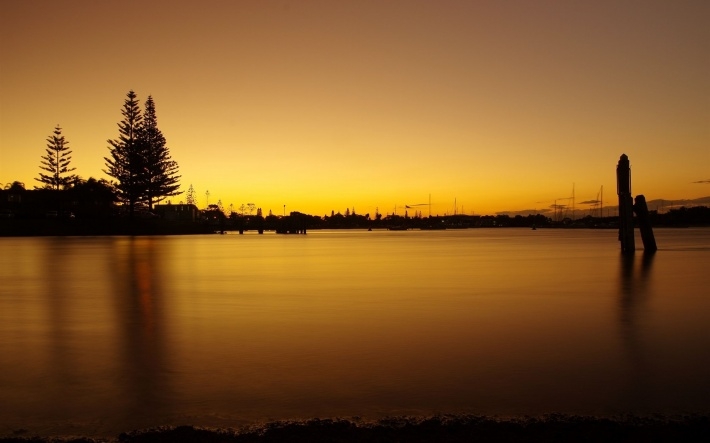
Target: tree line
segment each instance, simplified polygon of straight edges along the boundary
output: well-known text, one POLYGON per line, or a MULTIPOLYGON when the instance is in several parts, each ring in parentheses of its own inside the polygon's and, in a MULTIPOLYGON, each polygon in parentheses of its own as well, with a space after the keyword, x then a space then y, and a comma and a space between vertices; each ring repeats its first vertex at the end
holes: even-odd
MULTIPOLYGON (((179 185, 178 164, 171 157, 166 140, 158 126, 155 103, 151 95, 147 97, 142 111, 135 91, 129 90, 121 111, 123 118, 118 124, 119 133, 117 138, 108 140, 109 155, 104 158, 106 167, 103 171, 116 181, 104 182, 112 187, 118 200, 128 206, 130 215, 134 213, 137 204, 143 204, 152 210, 153 206, 168 197, 180 194, 179 185)), ((71 149, 58 124, 51 135, 47 139, 46 153, 42 156, 40 166, 41 172, 36 180, 44 185, 35 188, 57 190, 71 188, 82 181, 72 172, 76 170, 71 165, 71 149)))

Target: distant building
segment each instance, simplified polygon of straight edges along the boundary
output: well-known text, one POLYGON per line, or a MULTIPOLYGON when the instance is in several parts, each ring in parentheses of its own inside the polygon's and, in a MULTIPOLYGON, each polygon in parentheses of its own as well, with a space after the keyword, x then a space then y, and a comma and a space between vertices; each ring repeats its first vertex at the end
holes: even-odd
POLYGON ((161 218, 170 221, 181 221, 194 222, 198 219, 199 209, 193 204, 160 204, 153 207, 153 212, 161 218))

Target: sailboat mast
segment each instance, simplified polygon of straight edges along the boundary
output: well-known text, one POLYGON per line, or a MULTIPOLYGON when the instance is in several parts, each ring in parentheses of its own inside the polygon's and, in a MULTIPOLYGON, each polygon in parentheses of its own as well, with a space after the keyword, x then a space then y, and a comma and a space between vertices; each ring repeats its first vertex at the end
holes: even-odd
POLYGON ((573 183, 572 200, 572 219, 574 220, 576 219, 575 214, 575 183, 573 183))
POLYGON ((600 209, 600 215, 603 220, 603 184, 601 187, 600 194, 601 192, 600 209))

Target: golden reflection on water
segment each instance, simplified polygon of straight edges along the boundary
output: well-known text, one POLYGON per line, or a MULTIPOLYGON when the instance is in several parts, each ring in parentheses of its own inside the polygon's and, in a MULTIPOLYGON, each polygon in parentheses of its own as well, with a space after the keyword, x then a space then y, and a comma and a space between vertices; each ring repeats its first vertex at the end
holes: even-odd
POLYGON ((170 368, 168 345, 166 338, 165 301, 162 286, 166 277, 163 273, 162 266, 165 260, 164 245, 160 238, 141 237, 113 239, 111 256, 114 261, 112 268, 111 283, 120 338, 117 361, 121 363, 116 376, 126 390, 120 397, 123 409, 116 414, 122 414, 128 420, 135 420, 145 416, 161 416, 168 414, 174 399, 172 394, 171 379, 166 376, 170 368))
MULTIPOLYGON (((461 412, 492 414, 671 412, 707 410, 710 387, 705 376, 710 315, 703 264, 710 250, 687 248, 688 238, 678 234, 657 234, 661 250, 654 256, 620 257, 614 231, 490 230, 429 232, 315 231, 306 236, 248 235, 146 238, 1 239, 5 250, 13 250, 12 259, 2 258, 0 300, 0 377, 6 402, 0 409, 0 426, 53 430, 81 427, 82 433, 113 435, 127 429, 164 424, 237 425, 257 420, 359 415, 374 418, 386 415, 461 412)), ((710 243, 702 230, 695 238, 710 243)))

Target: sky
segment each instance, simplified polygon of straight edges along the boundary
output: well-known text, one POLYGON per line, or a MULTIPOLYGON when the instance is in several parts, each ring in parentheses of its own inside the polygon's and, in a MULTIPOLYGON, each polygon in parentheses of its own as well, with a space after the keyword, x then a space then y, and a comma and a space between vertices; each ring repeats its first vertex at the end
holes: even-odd
MULTIPOLYGON (((358 213, 404 214, 404 205, 427 204, 416 208, 428 216, 430 197, 432 214, 493 214, 503 211, 544 211, 554 204, 571 204, 603 198, 605 206, 617 204, 615 169, 621 153, 631 160, 633 194, 644 194, 647 199, 689 199, 710 196, 710 4, 705 0, 670 0, 380 1, 265 1, 1 0, 0 5, 0 184, 21 181, 29 188, 36 187, 47 139, 58 123, 72 150, 72 164, 81 177, 109 178, 104 172, 109 139, 116 139, 126 92, 134 90, 142 104, 149 94, 155 100, 158 124, 180 169, 182 190, 194 187, 200 207, 220 201, 227 210, 252 202, 266 214, 298 211, 320 216, 354 209, 358 213)), ((185 200, 185 194, 171 199, 174 204, 185 200)))

